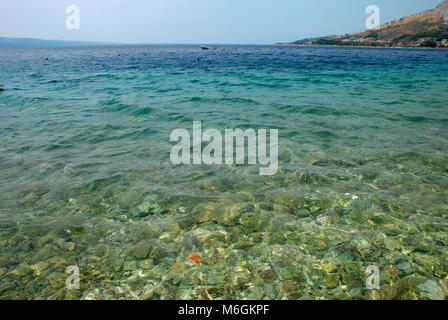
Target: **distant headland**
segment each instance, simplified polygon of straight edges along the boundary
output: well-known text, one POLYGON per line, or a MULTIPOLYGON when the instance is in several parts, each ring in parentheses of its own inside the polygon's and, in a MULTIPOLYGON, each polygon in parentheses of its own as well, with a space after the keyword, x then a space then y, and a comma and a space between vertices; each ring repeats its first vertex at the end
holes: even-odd
POLYGON ((76 41, 52 40, 46 40, 30 38, 16 38, 0 37, 0 47, 52 47, 75 46, 84 46, 107 45, 116 45, 116 43, 90 42, 76 41))
POLYGON ((405 17, 385 24, 375 29, 370 29, 359 33, 303 39, 290 43, 279 43, 282 45, 306 45, 349 46, 382 47, 415 48, 448 48, 448 0, 445 0, 434 9, 417 14, 405 17))

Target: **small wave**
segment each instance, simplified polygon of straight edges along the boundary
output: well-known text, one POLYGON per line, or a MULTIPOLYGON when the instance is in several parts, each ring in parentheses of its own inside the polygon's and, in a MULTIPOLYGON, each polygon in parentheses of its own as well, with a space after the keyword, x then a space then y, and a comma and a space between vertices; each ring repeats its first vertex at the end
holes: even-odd
POLYGON ((338 137, 338 135, 333 132, 329 130, 321 130, 317 131, 314 131, 313 134, 318 136, 326 138, 331 137, 338 137))
POLYGON ((234 104, 243 105, 241 104, 250 105, 259 105, 261 104, 257 101, 252 99, 246 98, 212 98, 197 97, 193 97, 185 100, 180 101, 183 102, 188 102, 209 103, 215 103, 230 104, 234 104))
POLYGON ((157 93, 167 93, 177 91, 181 91, 184 89, 179 87, 178 87, 176 88, 165 88, 156 90, 157 93))
POLYGON ((349 115, 350 113, 351 112, 344 111, 340 111, 333 108, 326 107, 320 106, 322 107, 308 107, 303 109, 302 114, 317 115, 332 115, 336 116, 345 115, 349 115))
POLYGON ((150 114, 153 112, 153 108, 148 107, 144 107, 136 110, 131 113, 131 115, 136 116, 142 116, 150 114))

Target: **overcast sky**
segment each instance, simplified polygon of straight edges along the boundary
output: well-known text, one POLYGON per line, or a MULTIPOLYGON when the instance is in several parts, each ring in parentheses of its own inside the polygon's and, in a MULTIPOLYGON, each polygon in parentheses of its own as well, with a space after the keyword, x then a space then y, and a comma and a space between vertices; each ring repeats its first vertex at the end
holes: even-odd
POLYGON ((287 42, 309 37, 357 32, 365 29, 365 21, 368 16, 365 12, 367 5, 377 5, 380 9, 381 24, 411 14, 434 8, 441 0, 69 0, 0 0, 0 36, 11 37, 29 37, 47 39, 115 42, 130 43, 192 43, 269 44, 279 42, 287 42), (80 30, 67 30, 65 22, 68 16, 64 11, 68 5, 77 5, 80 10, 80 30))

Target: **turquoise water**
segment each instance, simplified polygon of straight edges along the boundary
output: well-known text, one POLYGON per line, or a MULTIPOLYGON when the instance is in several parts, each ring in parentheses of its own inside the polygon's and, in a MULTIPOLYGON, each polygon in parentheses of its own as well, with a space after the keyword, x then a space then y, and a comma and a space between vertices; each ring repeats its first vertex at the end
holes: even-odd
POLYGON ((224 46, 214 51, 201 51, 195 46, 145 46, 41 49, 0 49, 0 108, 0 299, 300 299, 444 299, 448 286, 448 51, 436 50, 414 50, 316 47, 224 46), (202 121, 203 128, 279 129, 279 172, 273 176, 259 176, 258 166, 172 165, 170 159, 170 133, 179 127, 192 131, 193 121, 202 121), (380 270, 381 290, 367 290, 365 268, 375 264, 380 270), (67 290, 65 269, 72 264, 80 268, 80 290, 67 290), (200 255, 201 264, 190 259, 200 255))

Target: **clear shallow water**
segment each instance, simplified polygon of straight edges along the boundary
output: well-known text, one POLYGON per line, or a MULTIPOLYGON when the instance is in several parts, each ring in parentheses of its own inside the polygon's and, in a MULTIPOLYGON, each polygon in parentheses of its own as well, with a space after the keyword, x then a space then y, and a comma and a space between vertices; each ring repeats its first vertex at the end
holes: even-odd
POLYGON ((190 46, 149 46, 116 48, 0 49, 0 87, 7 88, 0 96, 0 297, 4 299, 242 299, 295 299, 307 296, 318 299, 413 299, 442 298, 447 294, 448 244, 448 51, 391 49, 224 46, 206 53, 190 46), (170 161, 170 131, 183 127, 191 132, 193 121, 201 121, 205 128, 279 128, 279 174, 260 177, 255 166, 173 166, 170 161), (364 269, 371 264, 381 269, 381 291, 366 290, 364 269), (72 264, 80 267, 81 290, 67 290, 65 269, 72 264), (202 264, 187 259, 199 254, 202 264))

